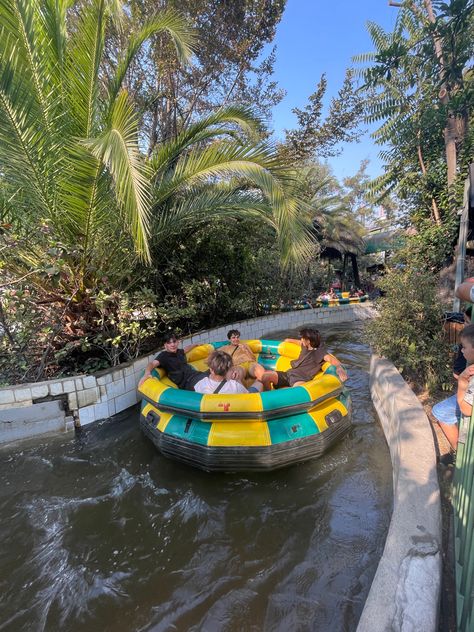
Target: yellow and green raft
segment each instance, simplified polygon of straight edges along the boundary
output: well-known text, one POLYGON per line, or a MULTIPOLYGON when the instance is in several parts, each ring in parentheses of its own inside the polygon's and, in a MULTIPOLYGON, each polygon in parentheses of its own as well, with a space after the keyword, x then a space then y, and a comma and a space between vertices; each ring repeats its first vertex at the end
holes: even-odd
MULTIPOLYGON (((208 471, 272 470, 319 456, 325 452, 349 430, 351 423, 351 405, 349 395, 336 375, 334 366, 326 362, 314 379, 300 386, 259 393, 235 394, 203 394, 178 389, 160 367, 152 373, 153 377, 145 381, 139 390, 143 398, 140 417, 142 430, 165 456, 182 461, 208 471)), ((293 343, 259 339, 245 341, 257 356, 257 361, 266 368, 285 371, 290 367, 290 361, 298 357, 301 347, 293 343)), ((198 370, 206 370, 208 353, 229 343, 225 341, 197 346, 187 356, 188 361, 198 370)))

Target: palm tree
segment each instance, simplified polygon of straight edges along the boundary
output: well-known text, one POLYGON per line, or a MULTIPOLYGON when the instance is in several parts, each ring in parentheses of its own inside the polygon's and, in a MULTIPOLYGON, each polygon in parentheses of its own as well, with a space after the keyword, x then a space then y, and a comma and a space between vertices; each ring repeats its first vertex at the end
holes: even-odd
MULTIPOLYGON (((301 206, 293 194, 294 175, 282 166, 272 148, 255 140, 259 124, 249 111, 229 107, 191 125, 175 138, 159 145, 148 163, 140 152, 138 120, 130 95, 124 87, 127 73, 142 44, 155 33, 166 32, 171 38, 181 61, 189 60, 195 37, 176 13, 167 10, 151 18, 129 41, 126 50, 117 52, 116 66, 111 76, 104 70, 103 60, 108 28, 119 28, 124 18, 121 0, 89 0, 80 4, 65 0, 0 0, 0 142, 1 206, 8 211, 15 231, 6 269, 19 275, 39 270, 59 271, 55 278, 69 296, 75 291, 77 301, 106 278, 109 286, 118 287, 138 262, 150 262, 150 234, 153 243, 192 221, 205 221, 214 214, 259 214, 276 228, 285 263, 292 262, 308 253, 310 241, 301 206)), ((46 282, 44 276, 30 276, 30 281, 46 282)))
POLYGON ((0 143, 2 147, 0 158, 3 204, 8 204, 15 221, 14 228, 21 226, 27 233, 31 248, 17 248, 10 260, 13 268, 39 268, 43 257, 41 241, 34 238, 41 225, 49 234, 48 243, 59 242, 68 256, 70 278, 61 280, 82 292, 107 270, 107 249, 112 238, 133 244, 132 250, 143 260, 149 260, 149 233, 151 192, 147 170, 139 150, 137 118, 131 100, 123 85, 130 64, 147 38, 158 32, 168 32, 181 60, 190 58, 193 36, 178 14, 168 11, 154 17, 130 38, 127 49, 119 53, 114 74, 106 78, 101 66, 108 28, 113 23, 117 29, 124 18, 119 0, 92 0, 81 5, 67 0, 3 0, 0 4, 0 143))
POLYGON ((350 206, 345 199, 338 181, 324 166, 309 163, 301 167, 299 172, 300 194, 306 200, 307 210, 310 216, 314 234, 321 250, 330 249, 337 251, 342 255, 351 253, 355 255, 363 252, 364 246, 363 237, 364 231, 363 227, 352 212, 350 206))
POLYGON ((172 233, 178 233, 192 224, 211 221, 213 217, 258 217, 274 228, 284 266, 303 263, 311 256, 314 245, 310 233, 311 225, 306 207, 300 195, 297 173, 286 166, 274 147, 258 140, 261 123, 247 107, 228 106, 190 125, 180 133, 176 139, 163 144, 155 151, 150 160, 153 185, 152 219, 152 246, 162 248, 172 233))

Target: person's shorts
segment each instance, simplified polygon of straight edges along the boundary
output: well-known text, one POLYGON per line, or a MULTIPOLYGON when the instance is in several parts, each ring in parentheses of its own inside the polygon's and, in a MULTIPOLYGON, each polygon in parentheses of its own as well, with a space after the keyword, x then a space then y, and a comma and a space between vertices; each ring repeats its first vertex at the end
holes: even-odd
POLYGON ((210 370, 206 371, 194 371, 194 373, 188 377, 186 381, 180 386, 181 389, 193 391, 196 384, 202 379, 210 376, 210 370))
POLYGON ((278 376, 278 383, 273 387, 276 389, 288 387, 290 387, 288 376, 286 371, 276 371, 276 372, 278 376))
POLYGON ((461 413, 457 400, 457 396, 454 395, 435 404, 432 409, 432 413, 436 420, 447 425, 454 425, 460 421, 461 413))
POLYGON ((246 361, 244 362, 239 364, 238 366, 243 368, 245 370, 246 374, 246 375, 250 375, 250 371, 251 367, 257 364, 255 361, 246 361))

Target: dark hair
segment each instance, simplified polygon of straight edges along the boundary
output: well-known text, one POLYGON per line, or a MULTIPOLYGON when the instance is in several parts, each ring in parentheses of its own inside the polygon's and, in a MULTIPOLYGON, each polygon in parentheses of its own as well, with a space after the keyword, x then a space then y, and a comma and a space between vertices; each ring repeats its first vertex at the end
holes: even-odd
POLYGON ((460 340, 464 339, 468 341, 473 347, 474 345, 474 324, 470 324, 470 325, 465 326, 460 333, 460 340))
POLYGON ((472 311, 473 305, 469 305, 464 311, 464 313, 470 320, 472 317, 472 311))
POLYGON ((215 350, 209 355, 208 360, 208 365, 210 369, 212 369, 215 374, 221 376, 225 376, 230 369, 232 365, 232 360, 231 356, 227 353, 219 350, 215 350))
POLYGON ((240 331, 239 331, 236 329, 232 329, 227 333, 227 337, 230 341, 230 338, 234 335, 240 337, 240 331))
POLYGON ((166 333, 164 337, 164 343, 168 343, 175 340, 178 341, 179 339, 179 338, 174 332, 170 331, 171 332, 166 333))
POLYGON ((309 340, 312 348, 318 348, 321 343, 321 336, 319 331, 315 329, 311 328, 302 328, 299 333, 299 337, 304 339, 309 340))

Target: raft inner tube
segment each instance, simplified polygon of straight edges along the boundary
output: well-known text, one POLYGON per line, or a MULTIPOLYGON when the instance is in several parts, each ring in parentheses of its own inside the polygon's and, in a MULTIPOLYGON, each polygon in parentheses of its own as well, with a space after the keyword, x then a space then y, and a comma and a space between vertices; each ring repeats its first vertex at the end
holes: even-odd
MULTIPOLYGON (((179 389, 166 375, 165 371, 159 367, 152 372, 154 379, 146 380, 139 390, 146 400, 164 412, 183 414, 201 420, 216 420, 237 421, 245 419, 264 420, 286 416, 291 413, 300 412, 311 409, 329 398, 334 398, 342 392, 342 385, 338 377, 334 366, 326 362, 314 379, 300 386, 280 389, 259 393, 231 394, 203 394, 179 389)), ((257 339, 244 341, 256 355, 256 361, 267 369, 285 371, 291 368, 290 362, 298 357, 302 348, 296 343, 257 339)), ((188 362, 198 370, 207 370, 206 360, 212 351, 228 344, 228 340, 211 344, 199 345, 187 354, 188 362)))
MULTIPOLYGON (((351 405, 350 396, 339 380, 332 365, 326 362, 316 377, 302 386, 280 389, 263 393, 202 395, 195 392, 180 390, 166 376, 163 370, 158 369, 153 374, 156 379, 147 379, 139 389, 143 397, 140 419, 141 428, 163 455, 207 471, 268 471, 321 456, 351 428, 351 405)), ((300 354, 300 346, 293 343, 265 340, 244 341, 257 355, 257 361, 269 369, 288 370, 291 360, 300 354)), ((188 354, 188 360, 199 370, 208 369, 205 361, 211 351, 229 343, 225 341, 197 347, 188 354)))

